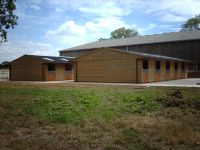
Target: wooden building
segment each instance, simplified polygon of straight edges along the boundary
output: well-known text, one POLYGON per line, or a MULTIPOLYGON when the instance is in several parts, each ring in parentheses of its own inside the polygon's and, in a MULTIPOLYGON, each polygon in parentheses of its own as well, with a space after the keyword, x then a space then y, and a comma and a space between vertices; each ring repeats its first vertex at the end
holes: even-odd
POLYGON ((73 78, 73 72, 72 65, 69 61, 73 58, 69 57, 58 57, 46 56, 28 55, 24 55, 20 57, 11 62, 10 71, 10 80, 15 81, 48 81, 67 80, 72 80, 73 78))
POLYGON ((200 77, 200 31, 185 31, 187 32, 182 32, 166 33, 153 35, 139 36, 128 38, 106 40, 98 41, 66 49, 60 51, 60 56, 70 56, 77 57, 90 52, 96 49, 96 48, 100 48, 104 47, 120 49, 120 50, 134 52, 141 52, 153 54, 161 55, 178 58, 192 61, 193 63, 189 64, 188 69, 188 76, 193 77, 200 77))
POLYGON ((78 81, 85 82, 108 82, 139 83, 143 83, 161 81, 187 78, 187 66, 189 62, 181 59, 170 57, 160 55, 150 54, 137 52, 123 51, 117 49, 107 48, 100 48, 91 52, 76 58, 72 60, 74 64, 74 80, 80 82, 78 81))

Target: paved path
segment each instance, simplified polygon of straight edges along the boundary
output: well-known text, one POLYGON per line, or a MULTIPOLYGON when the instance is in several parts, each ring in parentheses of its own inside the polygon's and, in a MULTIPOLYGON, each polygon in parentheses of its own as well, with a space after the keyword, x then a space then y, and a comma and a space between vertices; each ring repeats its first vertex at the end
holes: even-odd
POLYGON ((142 87, 147 87, 156 86, 161 87, 159 86, 170 87, 196 87, 200 88, 200 78, 188 78, 190 79, 172 80, 170 81, 156 82, 144 84, 125 83, 107 83, 89 82, 74 82, 73 80, 67 81, 32 81, 12 81, 0 80, 0 85, 1 83, 12 84, 37 84, 48 85, 48 84, 52 85, 57 84, 55 85, 70 86, 79 86, 92 85, 96 85, 113 86, 125 86, 142 87))
POLYGON ((145 85, 154 86, 163 86, 178 87, 199 87, 200 89, 200 78, 189 78, 187 79, 174 80, 168 81, 159 82, 149 83, 145 85))

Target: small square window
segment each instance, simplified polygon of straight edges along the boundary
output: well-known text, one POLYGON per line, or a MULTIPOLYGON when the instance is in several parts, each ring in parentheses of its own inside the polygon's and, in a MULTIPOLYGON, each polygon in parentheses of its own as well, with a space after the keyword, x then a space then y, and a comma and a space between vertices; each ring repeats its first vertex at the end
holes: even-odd
POLYGON ((143 60, 143 69, 148 69, 148 60, 143 60))
POLYGON ((55 71, 55 64, 48 64, 48 71, 55 71))
POLYGON ((72 64, 66 64, 65 67, 66 72, 67 71, 71 71, 72 69, 72 64))
POLYGON ((166 70, 170 70, 170 62, 167 61, 166 64, 166 70))
POLYGON ((156 61, 156 70, 160 70, 160 61, 156 61))

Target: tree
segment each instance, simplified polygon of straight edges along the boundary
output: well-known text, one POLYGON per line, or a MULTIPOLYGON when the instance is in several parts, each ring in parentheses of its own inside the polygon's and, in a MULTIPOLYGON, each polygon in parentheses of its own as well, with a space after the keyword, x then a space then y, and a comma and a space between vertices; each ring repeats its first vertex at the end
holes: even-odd
POLYGON ((100 41, 106 40, 108 39, 102 38, 97 39, 100 41))
POLYGON ((129 37, 133 37, 138 35, 138 31, 134 29, 127 29, 124 27, 120 27, 122 28, 119 28, 115 30, 112 32, 111 33, 111 38, 109 39, 116 39, 129 37))
POLYGON ((197 15, 194 17, 187 20, 182 26, 181 32, 182 31, 191 31, 200 30, 200 14, 198 15, 197 15))
POLYGON ((10 28, 14 28, 15 25, 17 25, 17 21, 18 17, 15 15, 14 14, 14 10, 16 9, 15 0, 0 0, 0 43, 8 41, 7 40, 7 30, 10 28))
POLYGON ((8 61, 4 61, 0 64, 0 68, 8 68, 10 66, 10 62, 8 61))

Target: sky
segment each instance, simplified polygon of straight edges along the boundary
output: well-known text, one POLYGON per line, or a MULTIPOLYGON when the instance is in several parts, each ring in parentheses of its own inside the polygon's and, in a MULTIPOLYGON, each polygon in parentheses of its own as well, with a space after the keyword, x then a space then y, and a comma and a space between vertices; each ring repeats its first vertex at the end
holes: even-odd
POLYGON ((120 27, 133 28, 137 30, 142 35, 147 35, 158 34, 166 32, 178 32, 180 29, 182 24, 188 19, 196 15, 200 14, 200 0, 16 0, 16 9, 15 14, 19 17, 18 24, 15 28, 8 31, 8 42, 4 43, 0 45, 0 62, 5 61, 11 61, 25 54, 38 55, 46 55, 59 56, 59 50, 66 49, 75 46, 91 42, 96 41, 100 38, 109 38, 112 31, 120 27))

